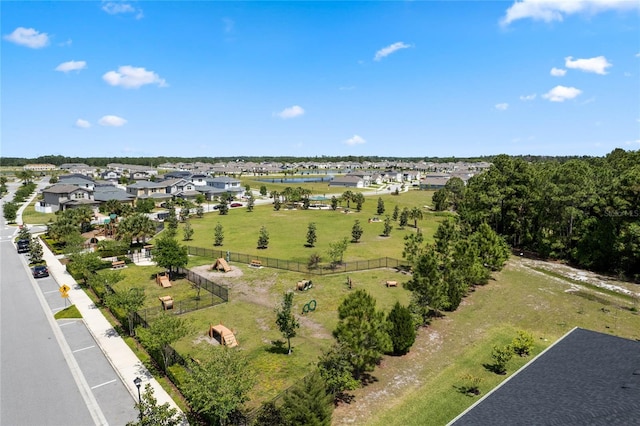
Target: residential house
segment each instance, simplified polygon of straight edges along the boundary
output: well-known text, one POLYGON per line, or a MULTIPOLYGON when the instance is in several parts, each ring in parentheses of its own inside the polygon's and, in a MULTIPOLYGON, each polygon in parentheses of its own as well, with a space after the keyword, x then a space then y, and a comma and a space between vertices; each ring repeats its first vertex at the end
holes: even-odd
POLYGON ((343 187, 364 188, 365 186, 364 179, 356 176, 344 176, 342 177, 337 177, 332 180, 329 184, 329 186, 334 187, 343 187))
POLYGON ((23 166, 23 170, 28 171, 38 172, 42 172, 54 170, 56 169, 56 166, 52 164, 44 163, 40 163, 42 164, 27 164, 23 166))
POLYGON ((36 211, 47 213, 66 210, 66 209, 86 205, 96 210, 100 203, 93 198, 93 189, 82 188, 75 185, 61 184, 56 184, 47 188, 42 191, 43 200, 36 204, 36 211))

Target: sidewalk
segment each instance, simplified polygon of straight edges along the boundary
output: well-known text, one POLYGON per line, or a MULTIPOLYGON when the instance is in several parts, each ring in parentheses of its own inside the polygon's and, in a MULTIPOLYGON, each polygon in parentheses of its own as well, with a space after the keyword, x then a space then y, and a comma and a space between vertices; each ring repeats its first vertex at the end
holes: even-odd
POLYGON ((76 305, 82 316, 83 320, 94 339, 105 355, 122 381, 133 397, 134 401, 138 401, 138 391, 133 381, 137 377, 142 378, 141 391, 149 382, 154 390, 154 396, 157 400, 158 406, 166 403, 182 412, 172 399, 146 368, 90 299, 47 246, 41 243, 44 251, 44 258, 51 274, 60 286, 64 284, 71 288, 68 293, 70 303, 76 305))

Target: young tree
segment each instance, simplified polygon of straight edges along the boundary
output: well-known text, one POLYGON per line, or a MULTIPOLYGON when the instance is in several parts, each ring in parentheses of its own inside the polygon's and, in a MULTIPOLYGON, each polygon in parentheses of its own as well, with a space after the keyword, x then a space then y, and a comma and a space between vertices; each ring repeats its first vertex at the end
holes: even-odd
POLYGON ((229 207, 228 202, 226 197, 221 196, 221 197, 218 209, 220 215, 227 215, 229 210, 229 207))
POLYGON ((193 410, 209 419, 209 424, 225 424, 231 415, 239 409, 243 403, 249 400, 248 394, 255 382, 255 373, 249 369, 249 365, 245 356, 240 352, 223 347, 212 347, 205 349, 204 357, 199 357, 200 362, 189 362, 189 368, 192 372, 186 376, 183 392, 193 410))
POLYGON ((358 243, 363 233, 363 230, 360 224, 360 220, 355 220, 354 225, 353 225, 351 234, 352 236, 352 242, 357 243, 358 243))
POLYGON ((338 198, 337 198, 334 196, 332 196, 331 201, 331 208, 334 212, 337 209, 338 205, 338 198))
POLYGON ((276 406, 273 401, 268 401, 263 403, 262 403, 255 420, 253 424, 255 426, 281 426, 286 424, 283 415, 282 409, 276 406))
POLYGON ((194 233, 194 231, 189 221, 186 221, 183 228, 183 240, 186 241, 192 240, 191 239, 194 233))
POLYGON ((283 296, 280 306, 276 310, 276 324, 283 337, 287 339, 288 349, 288 354, 291 354, 291 338, 295 337, 298 329, 300 325, 292 312, 293 296, 294 296, 293 292, 286 292, 283 296))
POLYGON ((505 262, 508 260, 510 253, 509 247, 503 238, 499 235, 486 223, 482 223, 478 228, 478 230, 472 234, 471 239, 475 244, 477 246, 482 264, 492 271, 497 271, 501 270, 505 262))
POLYGON ((257 244, 257 248, 260 249, 266 249, 268 248, 269 238, 269 234, 265 226, 264 225, 260 227, 259 236, 257 244))
POLYGON ((184 318, 171 314, 163 313, 152 321, 148 328, 140 327, 136 327, 136 332, 140 339, 147 349, 159 352, 162 358, 163 370, 166 373, 169 366, 171 353, 170 345, 188 334, 190 330, 187 322, 184 318))
POLYGON ((399 355, 407 353, 415 341, 416 336, 416 332, 411 312, 397 301, 393 308, 388 314, 387 319, 390 325, 389 333, 392 343, 394 354, 399 355))
POLYGON ((494 346, 491 355, 494 362, 491 367, 493 371, 497 374, 504 375, 506 372, 506 365, 513 356, 513 352, 511 347, 508 345, 503 347, 494 346))
POLYGON ((384 220, 383 236, 387 237, 391 235, 390 234, 392 230, 392 223, 391 218, 387 215, 384 220))
POLYGON ((223 245, 224 235, 224 231, 222 225, 218 222, 216 225, 215 229, 214 242, 214 246, 221 246, 223 245))
POLYGON ((31 240, 32 236, 30 232, 28 227, 25 225, 21 227, 20 227, 17 235, 16 240, 31 240))
POLYGON ((332 243, 329 243, 329 247, 328 254, 334 264, 338 264, 342 263, 344 254, 346 252, 348 245, 348 238, 344 237, 343 239, 332 243))
POLYGON ((341 199, 347 203, 347 209, 351 208, 350 207, 350 203, 353 199, 353 197, 354 193, 352 191, 348 190, 342 194, 341 199))
POLYGON ((436 315, 445 308, 447 301, 447 297, 445 289, 445 285, 440 267, 440 258, 438 253, 433 246, 427 246, 425 250, 413 260, 413 273, 411 279, 403 285, 404 287, 412 292, 412 303, 413 307, 422 318, 425 325, 431 316, 436 315))
POLYGON ((156 246, 153 252, 153 257, 158 266, 168 269, 170 276, 173 272, 174 268, 185 267, 188 262, 188 251, 187 247, 181 245, 173 238, 163 236, 157 240, 156 246))
POLYGON ((275 211, 279 211, 281 208, 281 202, 279 196, 276 195, 276 196, 273 203, 274 207, 273 207, 275 211))
POLYGON ((333 396, 327 390, 324 381, 316 369, 312 374, 297 382, 284 396, 284 403, 282 409, 283 414, 288 423, 292 425, 306 425, 329 426, 331 423, 331 418, 334 407, 333 402, 333 396))
POLYGON ((67 269, 71 275, 78 279, 80 278, 86 284, 88 278, 92 275, 103 265, 99 255, 94 252, 81 252, 79 251, 69 255, 70 262, 67 265, 67 269))
POLYGON ((267 192, 267 187, 265 185, 261 185, 260 189, 259 190, 260 195, 264 197, 265 196, 267 195, 268 191, 267 192))
POLYGON ((321 261, 321 256, 317 253, 315 253, 311 255, 310 256, 307 263, 307 267, 309 270, 316 269, 320 263, 321 261))
POLYGON ((522 357, 526 357, 530 354, 534 347, 534 340, 532 334, 524 331, 523 330, 519 330, 516 337, 512 340, 511 347, 514 353, 522 357))
POLYGON ((381 197, 379 197, 377 203, 377 214, 380 215, 384 214, 385 210, 385 207, 384 202, 381 197))
POLYGON ((385 318, 384 312, 376 310, 376 301, 370 294, 363 290, 359 289, 347 296, 338 308, 339 321, 333 334, 339 344, 343 345, 350 357, 350 361, 354 378, 359 379, 364 371, 371 371, 379 361, 383 354, 392 350, 392 343, 388 333, 388 324, 385 318))
POLYGON ((400 209, 397 204, 393 207, 393 214, 391 217, 394 221, 398 220, 398 216, 400 213, 400 209))
POLYGON ((176 234, 178 226, 178 221, 175 209, 172 205, 168 210, 168 216, 164 221, 166 226, 165 229, 166 234, 171 237, 174 237, 176 234))
POLYGON ((179 426, 183 424, 182 415, 178 414, 178 409, 171 407, 168 402, 159 406, 154 394, 153 386, 147 383, 141 396, 140 402, 135 404, 135 409, 141 413, 137 422, 128 422, 126 426, 179 426))
POLYGON ((204 207, 200 204, 198 204, 196 208, 196 214, 198 218, 202 218, 204 214, 204 207))
POLYGON ((31 237, 29 245, 29 255, 31 264, 37 264, 43 262, 43 249, 38 237, 31 237))
POLYGON ((248 212, 252 212, 254 208, 255 200, 255 199, 251 193, 250 193, 247 200, 247 210, 248 212))
POLYGON ((316 240, 317 242, 316 227, 316 223, 312 222, 308 224, 308 228, 306 236, 307 247, 314 247, 316 240))
POLYGON ((356 203, 356 209, 359 213, 362 209, 362 205, 363 205, 365 201, 365 197, 364 196, 361 192, 358 192, 353 194, 352 200, 356 203))
POLYGON ((185 222, 189 219, 190 213, 190 209, 187 202, 186 204, 181 208, 180 213, 180 220, 181 222, 185 222))
MULTIPOLYGON (((132 337, 134 334, 134 315, 144 304, 146 297, 143 288, 132 288, 127 291, 108 293, 104 299, 106 306, 115 313, 116 310, 123 310, 128 320, 128 331, 132 337)), ((120 279, 123 277, 119 276, 116 278, 120 279)), ((109 283, 110 286, 116 283, 109 283)), ((105 277, 105 279, 109 279, 109 277, 105 277)))
POLYGON ((409 211, 407 207, 404 207, 400 214, 399 219, 399 225, 402 229, 403 228, 408 224, 409 215, 409 211))

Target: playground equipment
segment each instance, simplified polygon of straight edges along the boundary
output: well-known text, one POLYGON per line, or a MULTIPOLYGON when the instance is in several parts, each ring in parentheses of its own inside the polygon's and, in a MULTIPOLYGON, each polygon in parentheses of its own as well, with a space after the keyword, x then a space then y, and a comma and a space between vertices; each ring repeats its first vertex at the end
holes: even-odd
POLYGON ((173 300, 172 296, 160 296, 159 299, 161 302, 162 306, 164 310, 168 310, 173 309, 173 300))
POLYGON ((173 286, 172 285, 170 281, 169 276, 166 272, 163 272, 156 274, 156 283, 164 288, 168 288, 173 286))
POLYGON ((224 258, 218 258, 215 263, 212 267, 212 269, 219 271, 227 272, 231 271, 231 269, 227 262, 224 258))
POLYGON ((307 303, 303 306, 303 314, 305 314, 309 312, 315 311, 317 304, 316 300, 313 300, 313 299, 307 303))
POLYGON ((260 260, 255 260, 255 259, 250 262, 249 266, 257 268, 261 268, 262 266, 262 264, 260 260))
POLYGON ((299 291, 306 291, 312 288, 313 286, 312 281, 310 280, 301 280, 303 281, 298 281, 296 285, 296 289, 299 291))
POLYGON ((397 287, 397 281, 386 281, 386 287, 397 287))
POLYGON ((236 339, 234 334, 230 330, 220 323, 215 326, 210 323, 210 328, 208 333, 209 337, 213 338, 219 341, 221 345, 224 345, 228 347, 234 347, 239 345, 236 339))

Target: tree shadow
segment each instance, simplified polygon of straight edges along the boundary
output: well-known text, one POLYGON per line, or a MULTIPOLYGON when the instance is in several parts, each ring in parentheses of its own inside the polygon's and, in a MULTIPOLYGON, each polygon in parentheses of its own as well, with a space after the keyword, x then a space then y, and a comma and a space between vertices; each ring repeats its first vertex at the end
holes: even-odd
POLYGON ((379 381, 379 379, 371 374, 367 372, 360 374, 359 380, 362 386, 366 386, 375 383, 379 381))
POLYGON ((506 370, 503 370, 499 368, 500 367, 494 364, 483 363, 482 365, 486 370, 495 374, 501 375, 505 375, 506 374, 506 370))
POLYGON ((474 397, 480 395, 480 390, 476 387, 474 388, 469 386, 461 385, 462 386, 453 385, 453 388, 458 392, 469 397, 474 397))
POLYGON ((355 399, 355 395, 345 392, 339 392, 335 397, 334 401, 334 405, 336 406, 344 404, 351 404, 355 399))
POLYGON ((273 340, 272 342, 271 340, 271 345, 266 348, 265 350, 270 353, 277 354, 288 354, 288 351, 286 346, 286 342, 282 340, 273 340))

